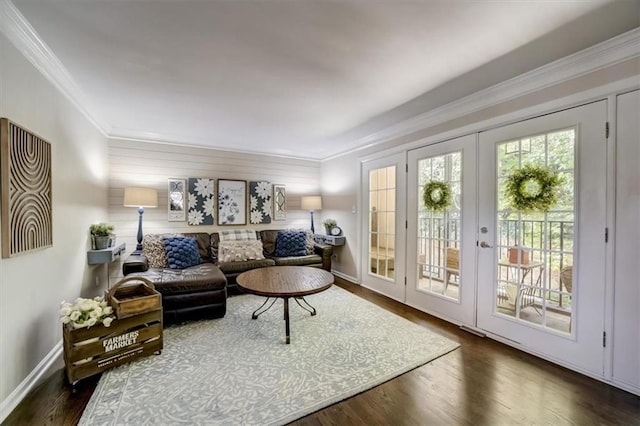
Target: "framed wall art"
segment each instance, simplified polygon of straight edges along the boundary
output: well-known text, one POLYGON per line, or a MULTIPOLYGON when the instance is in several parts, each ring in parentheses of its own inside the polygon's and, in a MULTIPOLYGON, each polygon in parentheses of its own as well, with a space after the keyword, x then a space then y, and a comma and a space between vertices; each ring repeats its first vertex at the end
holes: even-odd
POLYGON ((271 223, 272 207, 272 188, 270 183, 265 181, 249 181, 249 220, 251 224, 267 224, 271 223))
POLYGON ((187 209, 186 201, 186 187, 187 183, 186 179, 178 179, 170 178, 168 181, 168 221, 185 221, 187 209))
POLYGON ((247 182, 243 180, 230 180, 218 179, 218 225, 246 225, 246 209, 247 187, 247 182))
POLYGON ((9 258, 19 254, 53 246, 52 235, 52 182, 51 167, 52 161, 51 144, 6 118, 1 118, 0 123, 0 170, 1 202, 2 258, 9 258))
POLYGON ((279 184, 273 184, 273 221, 282 221, 286 220, 286 194, 285 185, 279 184))
POLYGON ((215 211, 214 184, 214 179, 210 178, 188 178, 188 225, 215 225, 214 213, 215 211))

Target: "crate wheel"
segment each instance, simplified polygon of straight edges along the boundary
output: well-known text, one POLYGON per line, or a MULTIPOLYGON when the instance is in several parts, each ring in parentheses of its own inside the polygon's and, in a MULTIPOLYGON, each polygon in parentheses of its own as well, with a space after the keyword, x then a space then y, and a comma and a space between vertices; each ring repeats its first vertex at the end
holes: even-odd
POLYGON ((162 350, 157 351, 155 353, 156 355, 160 355, 162 352, 162 350))

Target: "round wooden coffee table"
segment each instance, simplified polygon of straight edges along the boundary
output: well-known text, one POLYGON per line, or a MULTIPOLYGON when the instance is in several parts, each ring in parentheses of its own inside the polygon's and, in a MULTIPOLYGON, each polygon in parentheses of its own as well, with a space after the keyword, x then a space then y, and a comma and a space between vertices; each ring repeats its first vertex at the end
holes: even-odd
POLYGON ((276 266, 255 269, 239 274, 236 279, 238 287, 245 292, 256 295, 268 297, 265 301, 252 315, 252 319, 257 319, 259 315, 270 309, 278 298, 282 298, 284 302, 284 314, 286 337, 286 343, 290 344, 289 298, 293 298, 299 306, 311 313, 312 316, 316 314, 316 309, 305 300, 304 296, 321 292, 331 287, 334 281, 333 275, 329 272, 318 268, 301 266, 276 266))

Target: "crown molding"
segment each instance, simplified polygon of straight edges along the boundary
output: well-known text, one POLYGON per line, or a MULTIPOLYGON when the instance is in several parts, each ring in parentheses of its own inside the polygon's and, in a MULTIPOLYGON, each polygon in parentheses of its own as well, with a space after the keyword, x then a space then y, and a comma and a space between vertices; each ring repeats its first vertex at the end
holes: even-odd
POLYGON ((304 157, 281 153, 266 152, 254 150, 246 150, 221 147, 207 145, 204 140, 200 145, 197 140, 192 138, 187 142, 179 142, 184 139, 178 136, 140 131, 130 130, 123 130, 119 128, 115 128, 108 136, 111 140, 117 140, 138 142, 164 145, 177 146, 187 148, 194 148, 211 150, 260 156, 280 158, 313 162, 319 163, 322 159, 311 157, 304 157))
POLYGON ((98 119, 90 110, 90 104, 67 70, 12 2, 8 0, 0 0, 0 30, 27 60, 65 96, 106 138, 109 132, 110 126, 98 119))
POLYGON ((555 61, 518 76, 403 121, 358 139, 356 147, 325 158, 321 161, 326 161, 363 150, 418 131, 429 128, 447 121, 468 115, 496 105, 576 78, 640 56, 640 27, 555 61))

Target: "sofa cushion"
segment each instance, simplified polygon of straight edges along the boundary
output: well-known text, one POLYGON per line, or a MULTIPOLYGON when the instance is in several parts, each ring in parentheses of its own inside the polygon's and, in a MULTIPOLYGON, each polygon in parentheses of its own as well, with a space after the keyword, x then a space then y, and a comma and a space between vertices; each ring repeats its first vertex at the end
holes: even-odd
POLYGON ((315 242, 313 236, 313 232, 309 229, 290 229, 287 231, 301 232, 305 233, 306 241, 306 247, 307 253, 305 254, 309 255, 314 254, 314 250, 315 242))
POLYGON ((189 293, 221 289, 226 287, 226 279, 224 275, 218 267, 210 263, 204 263, 184 269, 162 269, 156 268, 150 269, 145 272, 129 274, 132 276, 141 276, 146 278, 153 282, 155 289, 164 295, 173 294, 189 293))
POLYGON ((156 234, 149 234, 144 236, 142 243, 143 249, 143 253, 146 257, 150 268, 164 268, 168 267, 167 257, 162 235, 156 234))
POLYGON ((251 260, 235 262, 222 262, 217 265, 224 274, 236 274, 257 268, 275 266, 275 261, 272 259, 262 259, 260 260, 251 260))
POLYGON ((306 238, 305 232, 299 231, 282 231, 277 234, 274 255, 276 257, 301 256, 307 255, 306 238))
POLYGON ((146 256, 149 268, 169 268, 166 251, 163 240, 164 237, 185 237, 181 234, 177 233, 175 234, 149 234, 145 235, 142 242, 143 250, 143 254, 146 256))
MULTIPOLYGON (((182 233, 182 235, 174 235, 177 236, 181 236, 196 239, 201 260, 201 262, 209 261, 209 255, 210 257, 209 248, 209 244, 210 234, 205 232, 197 232, 193 233, 182 233)), ((167 235, 170 236, 175 236, 173 235, 167 235)))
POLYGON ((165 237, 163 240, 167 254, 167 258, 170 269, 182 269, 197 265, 201 263, 201 258, 198 248, 198 244, 195 238, 175 237, 165 237))
POLYGON ((257 235, 255 230, 249 229, 238 229, 236 230, 226 230, 220 231, 219 235, 220 237, 220 241, 240 241, 257 240, 257 235))
POLYGON ((322 257, 318 255, 315 254, 311 255, 302 256, 284 257, 278 257, 274 259, 276 266, 313 266, 322 267, 322 257))
POLYGON ((258 240, 251 240, 249 241, 220 241, 218 253, 218 258, 220 262, 233 262, 257 259, 255 260, 264 259, 262 242, 258 240))

